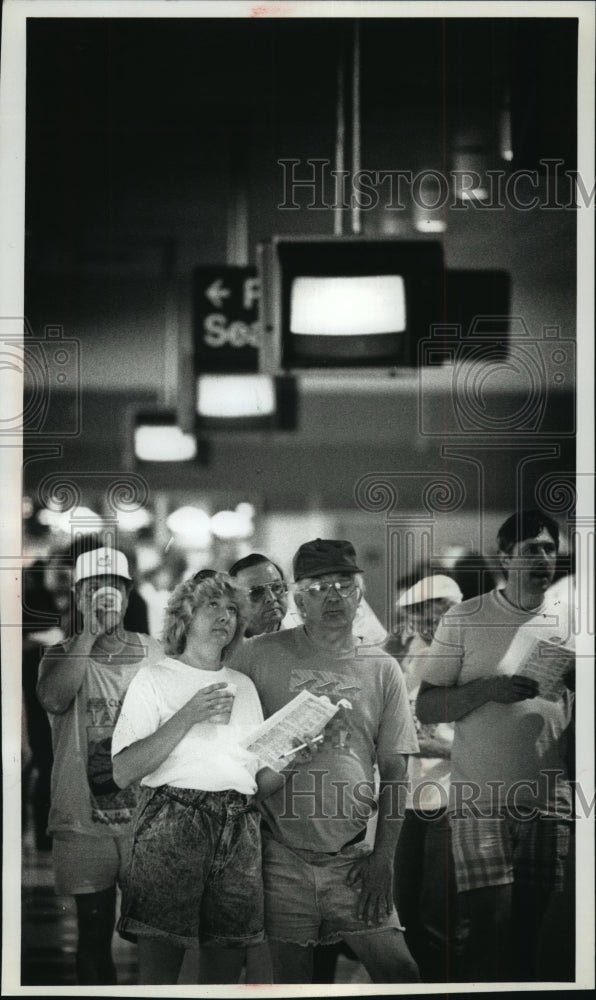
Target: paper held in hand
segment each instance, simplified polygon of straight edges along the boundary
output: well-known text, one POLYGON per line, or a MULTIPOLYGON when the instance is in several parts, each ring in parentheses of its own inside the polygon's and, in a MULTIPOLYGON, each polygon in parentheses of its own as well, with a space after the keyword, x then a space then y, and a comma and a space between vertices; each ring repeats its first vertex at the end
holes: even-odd
POLYGON ((259 756, 265 765, 279 772, 287 765, 295 748, 294 743, 296 739, 300 741, 306 736, 313 738, 322 731, 329 720, 343 707, 351 708, 350 703, 343 698, 338 704, 334 704, 325 696, 317 696, 303 689, 295 698, 240 741, 241 745, 251 752, 259 756))
POLYGON ((518 675, 536 680, 539 686, 539 696, 547 700, 555 701, 562 696, 566 689, 564 677, 574 666, 575 660, 575 653, 573 649, 547 640, 538 640, 532 647, 528 655, 518 671, 518 675))

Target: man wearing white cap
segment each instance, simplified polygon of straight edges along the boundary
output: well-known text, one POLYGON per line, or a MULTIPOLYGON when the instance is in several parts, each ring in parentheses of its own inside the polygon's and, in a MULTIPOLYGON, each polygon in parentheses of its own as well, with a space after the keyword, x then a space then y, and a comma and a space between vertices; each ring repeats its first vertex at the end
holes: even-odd
MULTIPOLYGON (((408 759, 409 784, 404 821, 397 847, 395 863, 395 894, 406 929, 406 941, 420 969, 423 982, 456 981, 457 894, 450 848, 447 808, 451 766, 450 761, 453 727, 449 722, 422 726, 415 717, 420 752, 408 759)), ((411 638, 406 656, 400 659, 413 711, 423 674, 427 652, 441 617, 450 607, 461 602, 462 594, 455 580, 445 575, 432 575, 422 579, 400 596, 397 607, 403 611, 411 638)))
POLYGON ((111 984, 117 982, 110 948, 115 920, 116 887, 120 874, 137 793, 135 788, 121 789, 113 781, 111 761, 111 737, 128 686, 141 666, 164 655, 160 645, 151 637, 126 631, 122 624, 132 583, 126 556, 116 549, 103 547, 80 554, 75 564, 74 595, 83 623, 81 632, 48 649, 41 662, 37 691, 39 700, 48 713, 52 729, 54 759, 48 832, 52 835, 56 893, 75 896, 78 923, 77 982, 88 985, 111 984))

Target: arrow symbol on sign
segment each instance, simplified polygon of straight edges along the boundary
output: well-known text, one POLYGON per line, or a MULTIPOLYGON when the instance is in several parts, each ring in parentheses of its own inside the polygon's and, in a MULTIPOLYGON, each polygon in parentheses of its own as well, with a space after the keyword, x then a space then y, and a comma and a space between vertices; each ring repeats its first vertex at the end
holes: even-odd
POLYGON ((222 278, 218 278, 206 289, 205 294, 215 308, 221 309, 224 299, 230 296, 230 290, 224 287, 222 278))

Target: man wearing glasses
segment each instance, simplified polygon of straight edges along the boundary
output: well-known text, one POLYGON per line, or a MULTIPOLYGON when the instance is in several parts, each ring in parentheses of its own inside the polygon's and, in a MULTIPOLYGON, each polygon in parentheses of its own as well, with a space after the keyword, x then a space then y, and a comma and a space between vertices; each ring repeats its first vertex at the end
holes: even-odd
POLYGON ((347 700, 353 708, 342 708, 326 727, 325 738, 313 760, 294 761, 286 785, 262 803, 266 921, 276 983, 311 983, 314 945, 345 940, 366 968, 373 982, 419 982, 417 967, 408 950, 392 898, 392 864, 400 828, 398 783, 406 779, 407 755, 419 751, 404 679, 396 662, 376 647, 364 647, 353 634, 353 623, 362 594, 363 580, 353 547, 349 541, 316 539, 301 546, 294 558, 295 602, 304 624, 247 640, 235 658, 234 667, 247 673, 255 683, 267 718, 305 689, 334 701, 347 700), (367 822, 374 813, 374 763, 379 769, 381 784, 375 839, 367 838, 367 822))
POLYGON ((287 596, 288 588, 280 568, 265 556, 258 553, 252 553, 233 564, 228 571, 230 576, 236 579, 239 586, 247 592, 249 603, 249 617, 245 632, 246 638, 278 631, 287 612, 288 606, 287 596))

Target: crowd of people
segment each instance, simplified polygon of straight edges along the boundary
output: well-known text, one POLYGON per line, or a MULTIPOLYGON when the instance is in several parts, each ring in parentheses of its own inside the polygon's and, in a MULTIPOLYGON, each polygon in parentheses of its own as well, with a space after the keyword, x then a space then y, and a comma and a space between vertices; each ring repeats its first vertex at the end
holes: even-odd
MULTIPOLYGON (((201 984, 332 982, 339 948, 360 960, 374 983, 573 980, 573 649, 567 608, 548 596, 557 568, 559 529, 554 519, 536 509, 516 511, 499 529, 497 541, 504 585, 468 596, 448 571, 425 575, 398 594, 400 662, 392 654, 396 638, 375 646, 361 626, 366 582, 353 545, 347 540, 318 538, 301 544, 293 558, 291 584, 270 557, 254 552, 223 571, 203 569, 176 585, 169 596, 159 641, 129 619, 132 576, 125 553, 100 544, 75 554, 71 609, 59 632, 31 632, 23 663, 29 729, 52 746, 52 772, 38 774, 41 791, 35 829, 39 848, 51 846, 57 892, 75 897, 78 923, 77 974, 80 985, 114 984, 113 931, 137 943, 140 984, 175 984, 188 949, 198 950, 198 979, 201 984), (249 735, 304 691, 332 702, 334 715, 321 730, 306 729, 275 765, 247 746, 249 735), (43 803, 50 804, 45 828, 43 803)), ((67 580, 62 581, 62 605, 69 604, 67 580)))

